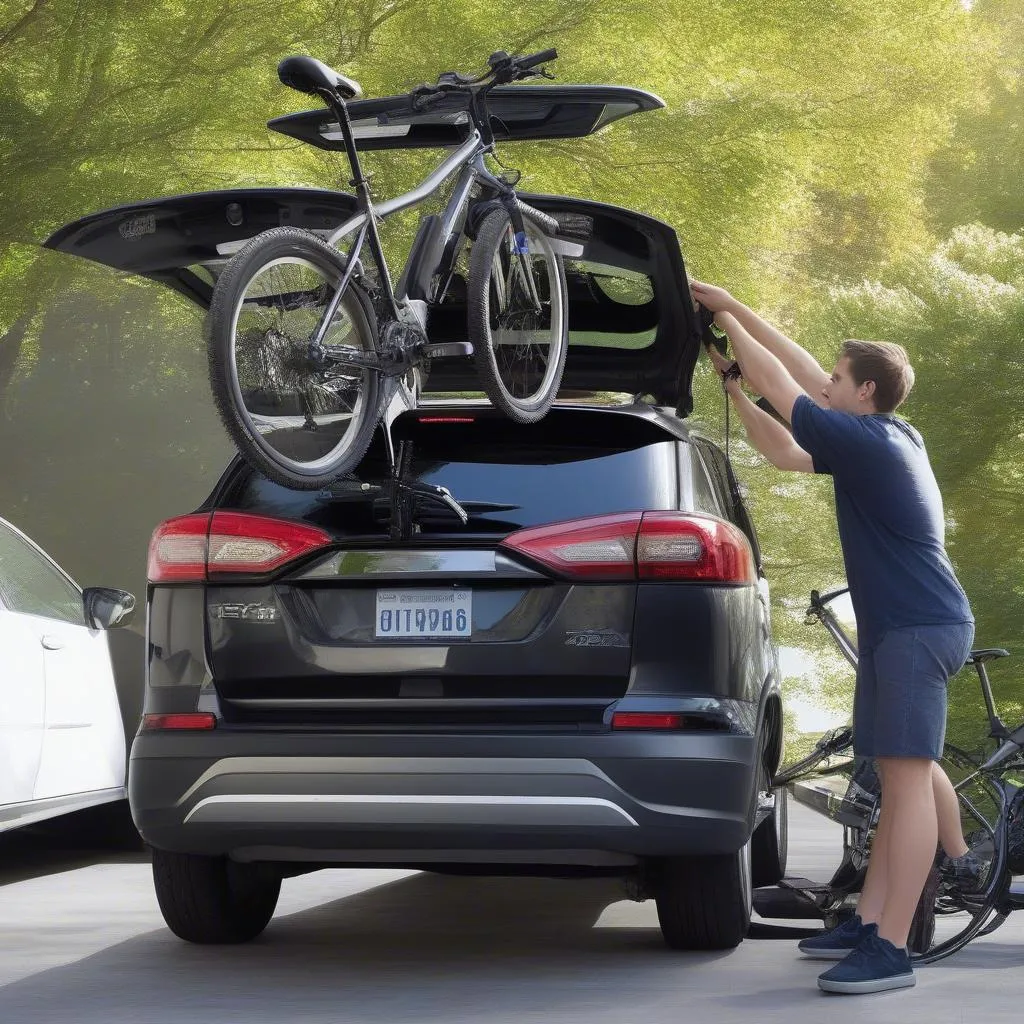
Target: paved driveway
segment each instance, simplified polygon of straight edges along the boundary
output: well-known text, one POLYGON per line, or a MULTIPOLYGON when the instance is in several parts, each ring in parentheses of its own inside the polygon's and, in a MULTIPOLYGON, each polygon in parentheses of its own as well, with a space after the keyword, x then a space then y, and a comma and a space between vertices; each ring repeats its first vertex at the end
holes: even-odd
MULTIPOLYGON (((388 871, 326 871, 286 881, 277 916, 260 941, 240 948, 193 947, 180 942, 163 927, 151 888, 148 865, 142 856, 96 857, 11 835, 0 837, 0 1023, 69 1022, 76 1024, 199 1024, 236 1021, 254 1024, 367 1022, 563 1024, 729 1022, 933 1022, 1019 1021, 1024 1008, 1024 914, 955 957, 921 972, 917 989, 866 997, 826 997, 813 984, 820 966, 797 959, 793 929, 780 922, 756 922, 751 937, 729 954, 674 954, 661 945, 653 905, 620 902, 617 888, 609 883, 461 879, 388 871)), ((837 829, 804 809, 794 807, 791 872, 822 878, 836 860, 837 829)))

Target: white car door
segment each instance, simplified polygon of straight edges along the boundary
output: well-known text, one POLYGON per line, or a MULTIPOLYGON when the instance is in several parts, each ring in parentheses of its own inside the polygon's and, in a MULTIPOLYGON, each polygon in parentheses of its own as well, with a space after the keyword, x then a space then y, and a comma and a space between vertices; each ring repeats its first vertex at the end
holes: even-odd
POLYGON ((0 560, 10 596, 7 601, 29 625, 42 656, 45 682, 45 715, 41 752, 32 797, 37 800, 122 788, 124 783, 125 742, 105 632, 86 627, 81 590, 47 555, 18 531, 0 522, 0 560))
MULTIPOLYGON (((45 707, 45 684, 43 651, 38 641, 31 617, 15 613, 3 604, 3 566, 0 560, 0 806, 26 802, 32 799, 42 751, 45 707)), ((0 809, 0 830, 4 827, 5 815, 0 809)))

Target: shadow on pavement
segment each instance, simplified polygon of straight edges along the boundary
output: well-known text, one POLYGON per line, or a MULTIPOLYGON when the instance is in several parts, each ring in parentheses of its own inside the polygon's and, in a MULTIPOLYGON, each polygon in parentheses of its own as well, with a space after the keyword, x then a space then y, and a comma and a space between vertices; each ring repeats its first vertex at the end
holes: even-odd
POLYGON ((38 824, 0 833, 0 886, 67 871, 99 863, 148 863, 149 856, 131 825, 126 802, 67 814, 38 824))
POLYGON ((529 879, 480 880, 423 874, 274 920, 260 939, 240 947, 189 946, 163 930, 149 932, 76 962, 22 979, 0 990, 0 1019, 27 1022, 65 1020, 73 1007, 75 1024, 223 1020, 255 1022, 372 1020, 428 1022, 535 1018, 601 1006, 601 991, 614 992, 613 1003, 662 992, 678 999, 679 974, 727 957, 729 953, 679 954, 664 948, 657 927, 594 927, 606 906, 622 898, 620 889, 606 882, 563 882, 529 879))

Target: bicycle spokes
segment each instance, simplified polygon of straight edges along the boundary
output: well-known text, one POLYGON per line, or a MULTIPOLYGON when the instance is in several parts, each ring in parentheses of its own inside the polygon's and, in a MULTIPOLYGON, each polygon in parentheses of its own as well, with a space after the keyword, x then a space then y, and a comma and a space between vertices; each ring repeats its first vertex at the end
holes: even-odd
MULTIPOLYGON (((251 278, 237 307, 234 353, 241 403, 259 442, 280 457, 308 467, 328 459, 342 442, 363 397, 362 372, 324 365, 313 357, 311 341, 336 295, 337 283, 333 274, 307 260, 285 256, 266 265, 251 278)), ((329 321, 323 344, 366 348, 344 296, 329 321)))
POLYGON ((518 236, 510 222, 494 254, 491 278, 490 326, 494 343, 496 367, 502 383, 514 398, 525 398, 537 392, 548 369, 551 347, 560 343, 553 336, 551 310, 551 289, 557 286, 557 272, 539 246, 529 244, 529 237, 524 234, 518 236))

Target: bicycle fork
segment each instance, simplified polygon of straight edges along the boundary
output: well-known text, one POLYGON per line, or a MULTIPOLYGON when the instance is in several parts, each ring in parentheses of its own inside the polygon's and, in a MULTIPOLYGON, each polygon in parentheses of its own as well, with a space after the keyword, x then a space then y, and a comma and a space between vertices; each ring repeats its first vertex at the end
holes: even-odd
POLYGON ((514 193, 508 193, 502 200, 508 212, 513 231, 513 255, 518 263, 529 300, 533 307, 533 312, 538 315, 542 312, 542 306, 532 271, 532 258, 526 233, 525 220, 514 193))

